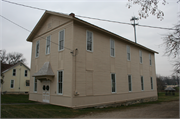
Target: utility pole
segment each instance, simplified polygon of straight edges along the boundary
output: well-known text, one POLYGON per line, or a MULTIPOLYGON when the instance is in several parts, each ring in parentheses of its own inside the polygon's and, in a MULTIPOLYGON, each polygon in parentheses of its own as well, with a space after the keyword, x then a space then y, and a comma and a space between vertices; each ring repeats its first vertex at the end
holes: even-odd
POLYGON ((138 18, 134 17, 133 16, 130 20, 130 21, 134 21, 134 23, 131 25, 134 27, 134 31, 135 43, 137 43, 136 38, 136 25, 139 25, 135 23, 135 19, 136 20, 140 20, 138 18))

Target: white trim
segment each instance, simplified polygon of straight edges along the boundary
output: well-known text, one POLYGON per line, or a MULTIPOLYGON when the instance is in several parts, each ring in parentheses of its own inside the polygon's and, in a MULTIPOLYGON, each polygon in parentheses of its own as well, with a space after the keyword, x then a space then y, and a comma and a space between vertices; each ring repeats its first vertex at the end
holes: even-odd
POLYGON ((63 81, 64 77, 64 71, 62 70, 58 70, 57 73, 57 95, 63 95, 63 85, 64 79, 63 81), (59 86, 58 82, 59 78, 58 80, 59 76, 59 72, 62 72, 62 76, 63 74, 62 79, 62 93, 60 93, 58 92, 59 86))
POLYGON ((16 69, 14 68, 13 67, 12 76, 16 76, 16 69), (15 69, 15 75, 13 75, 14 71, 15 69))
POLYGON ((36 44, 35 48, 36 46, 35 51, 35 58, 38 58, 39 57, 40 49, 40 40, 38 40, 37 39, 36 44), (39 49, 38 56, 36 56, 37 50, 37 42, 39 42, 39 49))
POLYGON ((61 30, 58 32, 58 51, 63 51, 65 46, 65 29, 61 30), (63 49, 59 50, 59 47, 60 43, 59 45, 60 37, 60 32, 63 31, 64 31, 64 35, 63 44, 63 49))
POLYGON ((45 55, 49 55, 51 51, 50 48, 51 50, 51 35, 48 35, 46 38, 46 39, 45 52, 45 55), (46 52, 47 50, 47 37, 50 37, 50 42, 49 49, 49 53, 46 52))
POLYGON ((126 45, 126 51, 127 61, 131 61, 131 47, 128 45, 126 45), (130 59, 128 59, 128 47, 129 47, 130 59))
POLYGON ((15 86, 15 80, 13 78, 12 80, 10 80, 10 87, 12 90, 15 86), (13 88, 11 88, 11 82, 13 80, 13 88))
POLYGON ((86 30, 86 51, 91 52, 93 52, 93 46, 94 48, 93 42, 93 38, 94 40, 93 36, 93 32, 88 30, 86 30), (87 47, 87 32, 91 32, 92 34, 92 51, 88 50, 87 47))
MULTIPOLYGON (((34 82, 33 81, 34 89, 33 89, 34 93, 37 93, 37 90, 35 91, 35 77, 34 77, 34 82)), ((36 87, 36 89, 38 88, 36 87)), ((36 85, 37 86, 37 85, 36 85)))
POLYGON ((28 70, 26 70, 24 72, 24 76, 27 77, 28 75, 28 70), (27 71, 27 76, 25 76, 26 72, 27 71))
POLYGON ((115 57, 115 44, 115 40, 114 40, 110 38, 110 55, 111 57, 115 57), (114 56, 111 55, 111 41, 113 41, 114 43, 114 56))
POLYGON ((115 73, 111 73, 110 77, 111 75, 111 91, 112 93, 116 93, 116 75, 115 73), (112 92, 112 74, 114 74, 115 76, 115 92, 112 92))
POLYGON ((131 78, 130 77, 131 83, 131 91, 128 92, 132 92, 132 81, 132 76, 130 75, 129 74, 128 76, 128 91, 129 89, 129 76, 130 76, 131 78))

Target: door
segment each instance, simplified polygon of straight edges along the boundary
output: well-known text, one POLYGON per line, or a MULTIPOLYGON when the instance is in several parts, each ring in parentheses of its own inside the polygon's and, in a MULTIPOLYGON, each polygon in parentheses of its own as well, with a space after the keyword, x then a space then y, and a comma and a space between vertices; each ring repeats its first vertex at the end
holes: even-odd
POLYGON ((49 103, 50 99, 50 81, 43 81, 42 84, 43 84, 42 88, 43 92, 42 90, 43 95, 42 93, 42 98, 43 102, 49 103))

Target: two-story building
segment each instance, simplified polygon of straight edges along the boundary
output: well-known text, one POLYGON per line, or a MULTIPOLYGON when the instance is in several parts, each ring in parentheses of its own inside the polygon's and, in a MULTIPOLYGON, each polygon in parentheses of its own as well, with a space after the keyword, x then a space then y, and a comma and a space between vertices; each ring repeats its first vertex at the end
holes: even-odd
POLYGON ((115 103, 147 98, 157 98, 155 61, 155 53, 158 53, 137 43, 131 41, 118 35, 94 25, 82 20, 78 18, 72 13, 68 15, 54 12, 46 11, 41 18, 27 39, 27 41, 32 42, 31 71, 29 99, 30 100, 42 102, 74 108, 80 108, 105 104, 115 103))

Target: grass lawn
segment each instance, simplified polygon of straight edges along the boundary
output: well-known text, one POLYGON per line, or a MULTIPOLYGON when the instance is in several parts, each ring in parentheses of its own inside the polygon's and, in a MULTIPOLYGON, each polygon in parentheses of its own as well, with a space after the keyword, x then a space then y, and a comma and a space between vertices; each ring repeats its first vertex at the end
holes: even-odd
MULTIPOLYGON (((110 111, 122 110, 127 109, 132 107, 136 107, 145 106, 149 104, 153 104, 158 103, 169 101, 174 101, 179 100, 179 93, 175 93, 177 94, 175 96, 171 95, 165 96, 165 93, 163 92, 158 94, 160 95, 159 96, 158 101, 153 102, 149 102, 138 104, 133 105, 129 106, 121 106, 114 108, 112 107, 100 109, 93 108, 77 109, 72 109, 64 107, 53 105, 48 104, 46 105, 37 105, 33 104, 29 105, 1 105, 1 114, 2 118, 72 118, 77 117, 81 115, 92 113, 96 113, 110 111)), ((28 95, 2 95, 1 98, 1 103, 31 103, 34 101, 28 101, 28 95), (7 99, 10 98, 12 99, 7 99)))

